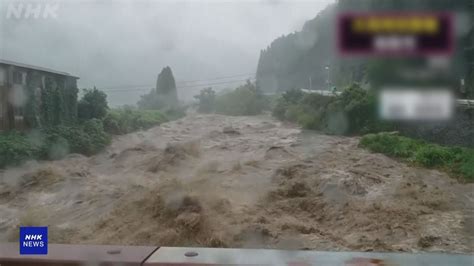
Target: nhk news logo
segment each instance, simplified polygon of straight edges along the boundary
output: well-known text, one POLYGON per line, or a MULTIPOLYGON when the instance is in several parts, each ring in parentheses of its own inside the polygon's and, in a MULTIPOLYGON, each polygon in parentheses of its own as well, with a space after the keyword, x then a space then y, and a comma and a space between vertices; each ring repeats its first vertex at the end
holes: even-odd
POLYGON ((20 227, 19 242, 19 250, 21 255, 44 255, 48 254, 48 227, 20 227))
POLYGON ((5 15, 6 19, 56 19, 58 16, 59 3, 40 3, 42 2, 34 3, 25 3, 14 1, 6 5, 6 11, 5 15))

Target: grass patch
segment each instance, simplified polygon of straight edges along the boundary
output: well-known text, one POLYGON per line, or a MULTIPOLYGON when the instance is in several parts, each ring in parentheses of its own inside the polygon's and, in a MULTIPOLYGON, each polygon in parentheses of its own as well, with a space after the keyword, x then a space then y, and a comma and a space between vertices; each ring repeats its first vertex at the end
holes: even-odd
POLYGON ((368 149, 371 151, 385 154, 389 156, 403 159, 425 167, 442 169, 454 175, 459 176, 470 182, 474 182, 474 149, 457 147, 448 147, 430 143, 405 137, 390 133, 380 133, 376 134, 370 134, 363 136, 360 142, 360 146, 368 149))

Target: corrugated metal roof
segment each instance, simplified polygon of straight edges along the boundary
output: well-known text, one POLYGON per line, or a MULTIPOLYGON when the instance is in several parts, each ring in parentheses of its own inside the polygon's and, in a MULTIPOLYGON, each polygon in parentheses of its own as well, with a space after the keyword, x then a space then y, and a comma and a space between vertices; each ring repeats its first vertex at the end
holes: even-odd
POLYGON ((36 66, 30 65, 12 61, 1 59, 0 60, 0 64, 11 65, 24 68, 32 69, 45 72, 52 73, 60 75, 67 76, 79 79, 79 77, 72 75, 66 72, 58 71, 52 69, 36 66))

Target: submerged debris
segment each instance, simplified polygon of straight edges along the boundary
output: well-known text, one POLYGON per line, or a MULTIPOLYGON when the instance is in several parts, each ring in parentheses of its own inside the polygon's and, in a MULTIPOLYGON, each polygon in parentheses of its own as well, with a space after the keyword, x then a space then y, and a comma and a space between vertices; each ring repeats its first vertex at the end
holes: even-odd
POLYGON ((152 158, 148 164, 148 171, 155 173, 159 171, 164 171, 173 166, 177 166, 181 161, 186 160, 190 156, 194 157, 198 157, 200 153, 200 147, 198 142, 193 141, 189 142, 181 143, 168 144, 162 153, 152 158))
POLYGON ((227 126, 223 128, 222 132, 225 134, 235 135, 239 135, 241 134, 240 131, 237 130, 231 126, 227 126))

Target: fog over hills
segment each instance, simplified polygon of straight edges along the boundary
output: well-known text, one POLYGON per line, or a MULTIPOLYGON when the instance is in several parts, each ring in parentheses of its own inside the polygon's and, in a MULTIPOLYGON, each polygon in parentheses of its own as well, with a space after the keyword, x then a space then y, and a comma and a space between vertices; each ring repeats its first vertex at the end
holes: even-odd
MULTIPOLYGON (((79 88, 95 86, 114 90, 108 92, 110 105, 134 104, 147 89, 154 86, 158 72, 167 65, 171 66, 178 84, 178 92, 181 99, 189 100, 202 88, 196 84, 212 83, 216 81, 196 83, 184 83, 179 81, 200 80, 208 80, 220 77, 237 76, 232 81, 254 76, 260 51, 277 37, 301 29, 305 21, 312 18, 331 1, 163 1, 134 1, 130 0, 106 1, 9 1, 2 1, 0 8, 0 58, 56 69, 72 73, 80 77, 79 88), (37 5, 58 4, 57 18, 7 18, 8 7, 19 3, 37 5)), ((226 83, 215 86, 233 86, 239 83, 226 83)))

